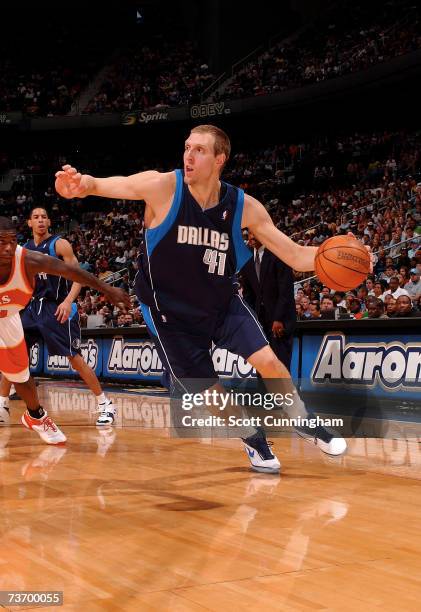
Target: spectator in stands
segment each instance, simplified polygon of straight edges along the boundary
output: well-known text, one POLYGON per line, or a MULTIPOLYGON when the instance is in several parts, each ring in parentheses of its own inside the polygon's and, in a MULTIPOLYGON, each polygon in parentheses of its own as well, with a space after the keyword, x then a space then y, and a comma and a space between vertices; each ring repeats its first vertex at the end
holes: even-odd
POLYGON ((310 309, 310 299, 306 296, 304 296, 301 301, 302 311, 302 318, 305 319, 310 318, 311 314, 310 309))
POLYGON ((365 317, 365 312, 363 308, 363 305, 361 301, 358 297, 354 296, 350 299, 349 304, 349 314, 350 312, 352 318, 357 319, 361 319, 365 317))
POLYGON ((384 311, 384 303, 381 299, 377 298, 373 298, 367 303, 368 318, 373 319, 386 319, 387 317, 384 311))
POLYGON ((391 294, 387 294, 389 295, 386 295, 384 301, 386 314, 388 318, 394 318, 396 315, 396 300, 391 294))
POLYGON ((78 309, 79 315, 80 328, 86 328, 87 324, 87 319, 88 315, 85 308, 84 307, 79 305, 78 309))
POLYGON ((366 280, 365 285, 367 289, 367 295, 374 295, 374 278, 373 276, 369 276, 366 280))
POLYGON ((303 308, 301 303, 297 303, 296 301, 296 312, 297 320, 302 320, 304 319, 303 314, 303 308))
POLYGON ((401 265, 399 269, 399 273, 401 274, 404 279, 404 284, 403 286, 410 281, 408 266, 401 265))
POLYGON ((410 265, 410 259, 408 256, 408 249, 406 245, 403 245, 401 249, 400 254, 396 261, 396 265, 400 267, 405 267, 408 271, 408 269, 410 265))
POLYGON ((368 289, 366 285, 367 284, 363 284, 359 286, 357 290, 357 297, 362 301, 360 302, 365 303, 368 296, 368 289))
POLYGON ((421 294, 421 281, 419 272, 417 268, 412 268, 410 271, 410 280, 405 284, 404 288, 407 292, 407 293, 413 301, 416 301, 421 294))
POLYGON ((421 312, 417 311, 413 306, 410 297, 406 295, 402 295, 396 299, 396 317, 406 317, 417 318, 421 317, 421 312))
POLYGON ((396 272, 393 265, 389 264, 390 265, 386 265, 386 267, 385 272, 384 272, 379 276, 380 280, 384 280, 388 283, 389 283, 391 278, 396 274, 396 272))
POLYGON ((320 300, 321 300, 325 297, 330 297, 331 295, 330 287, 329 289, 327 286, 323 286, 322 290, 320 294, 320 300))
POLYGON ((124 319, 123 319, 124 321, 123 326, 125 327, 129 327, 133 324, 134 318, 133 320, 133 316, 131 313, 127 313, 123 315, 124 319))
POLYGON ((403 295, 407 296, 408 294, 407 290, 400 287, 399 284, 399 280, 397 276, 394 276, 390 278, 389 285, 389 289, 385 291, 384 296, 390 294, 396 299, 401 296, 403 295))
POLYGON ((333 300, 330 296, 324 295, 320 303, 320 309, 321 317, 324 319, 334 319, 335 317, 335 309, 333 300))
POLYGON ((321 318, 321 310, 320 303, 316 300, 314 300, 310 302, 309 311, 310 309, 310 316, 308 320, 319 319, 321 318))
POLYGON ((133 311, 133 325, 138 326, 143 325, 144 323, 143 317, 141 312, 139 308, 137 306, 133 311))
POLYGON ((376 281, 374 284, 373 291, 373 295, 378 298, 382 298, 387 286, 385 282, 383 281, 376 281))
POLYGON ((115 327, 125 327, 125 314, 123 313, 119 313, 116 321, 115 327))

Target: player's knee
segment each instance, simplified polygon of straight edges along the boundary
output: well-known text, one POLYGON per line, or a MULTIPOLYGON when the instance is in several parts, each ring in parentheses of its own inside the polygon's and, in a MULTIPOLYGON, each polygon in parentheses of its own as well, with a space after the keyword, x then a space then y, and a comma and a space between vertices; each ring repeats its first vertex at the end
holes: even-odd
POLYGON ((282 377, 285 373, 285 367, 276 356, 274 353, 269 353, 269 354, 262 356, 257 365, 256 368, 262 377, 282 377))

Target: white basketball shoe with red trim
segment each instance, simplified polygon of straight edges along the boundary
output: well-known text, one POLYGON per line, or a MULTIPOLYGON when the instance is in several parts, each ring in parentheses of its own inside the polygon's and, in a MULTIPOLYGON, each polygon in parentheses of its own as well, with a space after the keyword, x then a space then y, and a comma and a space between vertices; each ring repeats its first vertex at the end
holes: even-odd
POLYGON ((65 442, 67 438, 64 434, 47 414, 47 413, 44 409, 44 416, 40 419, 36 419, 30 416, 29 412, 26 410, 22 416, 22 424, 26 427, 38 433, 42 440, 48 444, 61 444, 65 442))

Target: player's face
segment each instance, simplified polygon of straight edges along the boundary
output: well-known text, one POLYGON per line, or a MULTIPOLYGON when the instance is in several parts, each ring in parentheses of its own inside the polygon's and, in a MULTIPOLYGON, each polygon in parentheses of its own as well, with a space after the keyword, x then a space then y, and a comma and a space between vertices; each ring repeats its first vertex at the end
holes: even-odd
POLYGON ((8 263, 10 264, 15 254, 16 249, 17 245, 17 239, 15 231, 8 230, 0 231, 0 264, 7 265, 8 263))
POLYGON ((29 227, 32 229, 34 234, 41 235, 47 233, 50 226, 51 222, 46 212, 42 207, 34 209, 28 222, 29 227))
POLYGON ((190 184, 205 182, 210 179, 215 175, 219 176, 220 170, 223 164, 225 156, 223 154, 215 155, 214 150, 214 136, 210 134, 192 133, 186 141, 184 155, 183 159, 184 163, 184 176, 185 183, 190 184))

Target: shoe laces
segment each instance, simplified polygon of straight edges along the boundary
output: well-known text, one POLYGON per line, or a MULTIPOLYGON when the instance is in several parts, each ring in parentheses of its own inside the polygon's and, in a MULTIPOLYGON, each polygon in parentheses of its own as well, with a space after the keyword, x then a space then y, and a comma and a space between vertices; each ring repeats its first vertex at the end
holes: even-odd
POLYGON ((112 414, 112 409, 113 403, 110 401, 106 402, 108 403, 102 404, 98 404, 98 406, 96 412, 101 414, 102 415, 107 416, 107 415, 110 411, 112 414), (111 410, 108 409, 111 407, 111 410))
POLYGON ((52 429, 52 431, 57 432, 57 428, 52 419, 50 418, 52 417, 46 417, 43 422, 44 430, 44 431, 48 431, 48 429, 52 429))
POLYGON ((96 412, 100 414, 100 417, 98 418, 108 418, 108 416, 112 416, 112 411, 107 410, 106 406, 105 408, 99 408, 96 412))
POLYGON ((247 443, 255 449, 264 460, 273 460, 274 456, 271 450, 273 443, 272 441, 268 441, 264 436, 255 436, 252 441, 248 440, 247 443))

